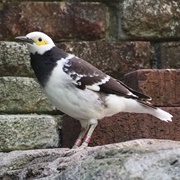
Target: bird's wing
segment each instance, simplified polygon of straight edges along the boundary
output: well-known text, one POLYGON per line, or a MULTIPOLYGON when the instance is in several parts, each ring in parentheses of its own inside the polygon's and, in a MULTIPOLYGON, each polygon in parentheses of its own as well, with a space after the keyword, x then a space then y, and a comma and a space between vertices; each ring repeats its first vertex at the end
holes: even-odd
POLYGON ((90 89, 94 91, 97 91, 109 94, 114 94, 127 97, 128 98, 132 98, 142 100, 140 99, 146 100, 150 100, 151 98, 130 88, 120 81, 117 80, 109 76, 87 62, 77 57, 73 57, 70 59, 68 59, 67 63, 65 63, 63 68, 64 72, 68 74, 73 80, 73 81, 76 86, 77 87, 81 89, 90 89))

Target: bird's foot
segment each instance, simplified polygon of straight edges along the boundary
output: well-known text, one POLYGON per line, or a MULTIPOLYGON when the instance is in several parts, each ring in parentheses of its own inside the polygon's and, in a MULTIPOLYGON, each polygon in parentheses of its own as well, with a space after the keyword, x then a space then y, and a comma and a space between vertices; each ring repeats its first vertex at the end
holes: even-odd
POLYGON ((80 148, 84 148, 83 149, 87 147, 88 147, 89 141, 90 143, 91 137, 90 136, 86 136, 83 142, 80 147, 80 148))
POLYGON ((80 147, 80 148, 84 148, 83 149, 87 147, 88 147, 88 143, 84 141, 80 147))
POLYGON ((83 142, 80 146, 78 146, 75 144, 72 148, 73 150, 77 150, 84 149, 87 147, 88 147, 88 143, 87 142, 83 142))
POLYGON ((80 147, 75 144, 72 148, 72 149, 76 149, 80 147))
POLYGON ((82 143, 82 140, 81 139, 77 139, 73 147, 72 148, 72 149, 76 149, 80 147, 82 143))
POLYGON ((81 149, 83 149, 87 148, 89 143, 91 139, 91 137, 87 136, 86 136, 82 144, 80 144, 82 145, 78 147, 81 149))
POLYGON ((67 149, 69 150, 65 151, 64 155, 62 156, 67 157, 68 157, 76 153, 76 150, 74 149, 67 149))
POLYGON ((88 147, 88 142, 84 141, 80 146, 77 146, 76 144, 71 148, 74 149, 86 149, 84 148, 88 147))
POLYGON ((88 147, 88 145, 90 141, 91 137, 90 136, 86 136, 82 144, 82 140, 81 139, 77 139, 73 147, 71 148, 74 149, 83 149, 87 147, 88 147))

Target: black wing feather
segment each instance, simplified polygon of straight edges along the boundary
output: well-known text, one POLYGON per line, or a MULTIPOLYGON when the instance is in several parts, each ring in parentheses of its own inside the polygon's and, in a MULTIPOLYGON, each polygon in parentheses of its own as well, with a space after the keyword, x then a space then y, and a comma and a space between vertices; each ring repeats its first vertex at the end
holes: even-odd
POLYGON ((143 94, 129 87, 125 84, 122 82, 118 80, 117 80, 119 83, 125 87, 131 92, 137 96, 141 99, 147 100, 151 100, 153 99, 149 96, 143 94))
MULTIPOLYGON (((90 86, 96 83, 100 83, 102 80, 103 79, 108 76, 109 75, 107 75, 95 67, 87 62, 79 58, 75 57, 69 59, 68 63, 64 65, 63 71, 70 75, 72 79, 76 82, 76 87, 81 88, 79 89, 84 89, 87 87, 85 86, 90 86)), ((100 91, 104 93, 110 94, 114 94, 122 96, 129 98, 132 98, 141 100, 141 99, 145 100, 149 100, 151 99, 150 97, 145 95, 130 88, 126 85, 120 81, 110 77, 108 81, 104 83, 97 85, 100 87, 100 91)))

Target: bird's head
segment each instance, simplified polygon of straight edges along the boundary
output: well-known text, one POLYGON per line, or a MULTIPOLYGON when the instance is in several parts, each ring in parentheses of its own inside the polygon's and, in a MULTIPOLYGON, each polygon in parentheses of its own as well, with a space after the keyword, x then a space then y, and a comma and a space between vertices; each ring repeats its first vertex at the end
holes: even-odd
POLYGON ((41 32, 32 32, 30 33, 25 36, 20 36, 15 38, 17 41, 22 42, 27 44, 29 52, 33 54, 37 53, 42 55, 43 54, 47 51, 53 48, 55 45, 51 38, 47 35, 41 32))

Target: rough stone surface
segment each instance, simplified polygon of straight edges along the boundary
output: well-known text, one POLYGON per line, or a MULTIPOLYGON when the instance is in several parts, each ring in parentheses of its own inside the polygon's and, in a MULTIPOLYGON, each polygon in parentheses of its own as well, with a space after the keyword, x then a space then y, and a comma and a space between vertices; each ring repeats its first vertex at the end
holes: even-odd
POLYGON ((21 35, 25 35, 30 32, 35 31, 42 31, 50 35, 54 39, 56 39, 56 41, 64 39, 84 39, 89 40, 105 38, 106 24, 106 15, 107 9, 105 5, 97 3, 76 3, 54 2, 22 2, 20 3, 2 3, 0 10, 0 40, 10 39, 14 39, 15 36, 21 35))
POLYGON ((152 97, 152 103, 157 106, 171 106, 180 107, 180 83, 177 82, 180 82, 180 69, 164 69, 162 70, 139 70, 125 75, 125 83, 129 86, 152 97))
POLYGON ((132 180, 137 179, 150 180, 154 179, 156 180, 161 179, 165 180, 180 179, 180 143, 174 141, 152 140, 139 140, 122 143, 83 149, 74 151, 67 149, 52 149, 40 150, 18 151, 7 153, 2 153, 0 156, 0 178, 4 180, 14 179, 15 180, 28 180, 32 179, 51 180, 63 179, 72 180, 77 179, 86 180, 90 180, 94 179, 98 180, 113 179, 125 179, 132 180))
POLYGON ((58 147, 59 142, 58 125, 57 121, 53 116, 43 115, 37 115, 33 114, 35 115, 0 115, 0 151, 7 152, 7 151, 29 149, 43 148, 58 147))
POLYGON ((180 38, 180 1, 178 0, 160 0, 162 1, 154 0, 155 1, 149 0, 125 0, 125 1, 118 3, 120 4, 119 17, 119 37, 122 38, 129 38, 134 39, 132 38, 145 39, 153 39, 157 38, 174 39, 180 38))
POLYGON ((160 43, 160 51, 161 67, 164 68, 174 68, 178 69, 179 68, 180 70, 180 42, 163 42, 165 43, 160 43))
POLYGON ((9 113, 13 114, 18 113, 43 113, 47 112, 52 113, 56 111, 55 107, 50 104, 46 97, 43 93, 42 90, 39 85, 34 79, 35 78, 19 77, 0 77, 0 113, 9 113))
MULTIPOLYGON (((105 118, 99 121, 98 125, 95 130, 93 134, 89 145, 92 146, 101 145, 120 142, 142 138, 150 138, 163 139, 180 140, 180 133, 179 131, 180 123, 179 119, 180 115, 180 107, 174 108, 176 107, 165 107, 167 108, 162 108, 173 115, 173 122, 169 123, 164 122, 152 116, 146 114, 124 113, 119 113, 111 117, 105 118)), ((66 115, 62 117, 62 135, 63 147, 71 147, 74 145, 75 141, 78 136, 80 132, 80 126, 79 121, 72 118, 66 115)))
POLYGON ((151 50, 151 46, 149 42, 116 42, 96 41, 88 42, 82 41, 84 42, 71 42, 59 43, 58 46, 63 49, 78 56, 91 63, 98 68, 110 75, 116 78, 121 78, 123 77, 125 73, 130 72, 137 69, 148 68, 150 68, 151 50))
POLYGON ((30 66, 30 58, 29 53, 26 46, 22 44, 14 42, 6 42, 0 41, 0 76, 23 76, 34 77, 34 74, 30 66))

